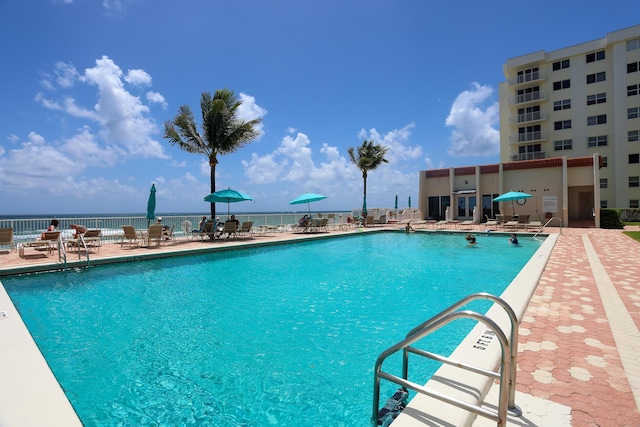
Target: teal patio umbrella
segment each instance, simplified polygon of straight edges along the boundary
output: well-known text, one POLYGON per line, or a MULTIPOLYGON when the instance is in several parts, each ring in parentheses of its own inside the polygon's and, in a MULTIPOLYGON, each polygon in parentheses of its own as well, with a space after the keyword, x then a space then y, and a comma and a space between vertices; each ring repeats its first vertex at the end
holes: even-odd
POLYGON ((155 184, 152 184, 148 201, 146 218, 148 219, 148 224, 153 220, 155 219, 156 197, 156 191, 155 184))
POLYGON ((308 205, 309 215, 310 217, 310 203, 313 202, 325 199, 327 196, 322 195, 314 193, 305 193, 300 196, 289 202, 289 204, 293 205, 294 204, 302 204, 307 203, 308 205))
POLYGON ((235 190, 229 189, 214 192, 205 197, 204 200, 211 203, 223 202, 228 204, 228 219, 229 217, 230 209, 229 204, 233 203, 245 201, 249 201, 253 200, 250 196, 235 190))
POLYGON ((512 201, 512 207, 513 213, 515 216, 515 206, 514 202, 517 200, 520 200, 533 197, 531 194, 520 192, 514 191, 510 191, 503 194, 493 199, 494 202, 503 202, 512 201))
POLYGON ((408 207, 411 208, 411 198, 409 195, 408 200, 408 207))

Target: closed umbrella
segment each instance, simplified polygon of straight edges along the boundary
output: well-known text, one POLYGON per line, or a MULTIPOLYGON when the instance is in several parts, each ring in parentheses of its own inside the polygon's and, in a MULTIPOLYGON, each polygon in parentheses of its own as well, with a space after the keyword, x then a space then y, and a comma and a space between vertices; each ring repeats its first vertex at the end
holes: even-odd
POLYGON ((204 200, 211 203, 222 202, 226 202, 228 205, 228 218, 230 211, 229 205, 232 203, 254 200, 251 197, 238 191, 227 188, 229 189, 219 191, 212 193, 204 198, 204 200))
POLYGON ((148 201, 146 218, 148 219, 148 224, 153 220, 155 219, 156 197, 156 191, 155 184, 152 184, 148 201))
POLYGON ((396 215, 396 220, 397 218, 398 202, 398 196, 396 193, 395 198, 395 203, 394 207, 396 212, 395 211, 396 215))
POLYGON ((408 207, 411 208, 411 198, 409 195, 408 200, 408 207))
POLYGON ((307 203, 308 205, 309 214, 310 216, 310 203, 313 202, 325 199, 327 196, 322 195, 314 193, 305 193, 288 203, 291 204, 302 204, 307 203))
POLYGON ((515 206, 514 201, 534 197, 530 194, 521 192, 514 191, 510 191, 503 194, 493 199, 494 202, 501 202, 512 201, 512 207, 513 213, 515 216, 515 206))

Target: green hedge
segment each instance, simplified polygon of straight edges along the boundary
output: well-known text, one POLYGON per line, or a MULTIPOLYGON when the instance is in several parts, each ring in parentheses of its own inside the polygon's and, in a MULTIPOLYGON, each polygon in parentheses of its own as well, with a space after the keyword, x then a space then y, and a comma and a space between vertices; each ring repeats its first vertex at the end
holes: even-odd
POLYGON ((624 225, 621 219, 620 213, 621 213, 620 209, 612 209, 609 208, 605 209, 600 209, 600 227, 606 229, 623 229, 624 225))

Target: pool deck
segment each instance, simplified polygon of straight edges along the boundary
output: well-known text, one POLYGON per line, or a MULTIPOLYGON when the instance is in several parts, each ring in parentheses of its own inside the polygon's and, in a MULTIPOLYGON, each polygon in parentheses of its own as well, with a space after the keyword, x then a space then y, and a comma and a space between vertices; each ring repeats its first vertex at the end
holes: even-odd
MULTIPOLYGON (((548 228, 550 234, 561 231, 520 323, 519 336, 516 404, 523 409, 524 416, 510 420, 509 425, 528 426, 640 426, 640 244, 616 230, 588 228, 548 228)), ((176 252, 185 254, 224 249, 237 245, 262 244, 361 232, 353 230, 313 234, 275 233, 250 239, 203 242, 183 239, 159 248, 121 248, 119 244, 105 244, 99 251, 90 253, 90 263, 134 261, 146 257, 170 256, 176 252)), ((57 255, 49 256, 29 248, 26 259, 20 258, 16 252, 0 253, 0 274, 49 269, 56 266, 57 255)), ((35 425, 16 421, 20 410, 13 406, 20 396, 6 389, 0 392, 0 408, 14 407, 9 415, 0 410, 0 426, 35 425)), ((5 344, 0 344, 0 361, 6 368, 7 356, 20 360, 20 346, 7 349, 5 344)), ((412 418, 414 422, 404 422, 401 426, 448 425, 444 420, 412 418)), ((0 313, 8 314, 7 319, 0 319, 0 332, 5 333, 3 326, 8 326, 14 313, 6 305, 0 294, 0 313)), ((77 254, 68 254, 69 265, 87 265, 86 257, 78 261, 77 254)), ((479 416, 473 426, 496 425, 479 416)), ((478 233, 486 232, 483 226, 475 226, 473 230, 478 233)), ((48 425, 74 425, 57 423, 50 416, 48 425)), ((32 392, 50 393, 50 389, 32 392)), ((384 228, 373 227, 363 232, 384 228)), ((626 230, 640 230, 637 226, 626 230)), ((51 406, 61 403, 57 399, 51 406)))

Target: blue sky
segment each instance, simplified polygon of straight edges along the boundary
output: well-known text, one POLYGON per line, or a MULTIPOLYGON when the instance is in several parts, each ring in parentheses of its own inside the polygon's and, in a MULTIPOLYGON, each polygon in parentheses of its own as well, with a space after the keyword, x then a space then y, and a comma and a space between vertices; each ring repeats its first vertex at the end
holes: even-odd
POLYGON ((162 138, 163 123, 173 118, 181 105, 189 105, 200 123, 199 99, 202 92, 228 88, 243 100, 242 117, 263 119, 260 138, 235 153, 218 158, 217 189, 231 187, 251 195, 256 201, 234 206, 237 211, 281 211, 297 209, 287 203, 304 192, 317 192, 329 197, 313 206, 318 211, 347 210, 362 205, 362 176, 348 158, 347 149, 371 139, 388 147, 388 163, 368 174, 368 207, 391 207, 397 193, 401 209, 410 197, 417 204, 419 170, 499 161, 498 84, 503 81, 502 64, 510 58, 540 50, 550 51, 603 37, 606 33, 639 24, 640 2, 538 1, 532 11, 528 2, 329 0, 320 1, 116 0, 0 0, 0 50, 3 64, 0 85, 0 214, 144 213, 151 183, 157 186, 157 212, 209 212, 203 197, 209 194, 209 169, 206 157, 182 152, 162 138))

